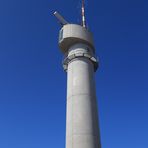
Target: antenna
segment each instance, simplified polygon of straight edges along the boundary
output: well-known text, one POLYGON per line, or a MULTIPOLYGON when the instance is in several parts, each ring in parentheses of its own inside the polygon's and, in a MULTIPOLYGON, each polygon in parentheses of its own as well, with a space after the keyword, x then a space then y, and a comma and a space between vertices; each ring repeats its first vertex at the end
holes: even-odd
POLYGON ((57 18, 59 22, 62 26, 68 24, 70 24, 62 17, 64 16, 61 16, 57 11, 55 12, 54 13, 55 17, 57 18))
POLYGON ((82 0, 82 26, 86 28, 86 24, 85 15, 85 0, 82 0))

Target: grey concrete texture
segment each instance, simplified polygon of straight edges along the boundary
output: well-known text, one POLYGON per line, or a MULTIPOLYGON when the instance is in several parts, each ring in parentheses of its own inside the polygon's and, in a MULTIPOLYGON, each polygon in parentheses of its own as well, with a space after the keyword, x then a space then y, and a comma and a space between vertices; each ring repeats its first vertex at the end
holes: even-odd
POLYGON ((95 84, 94 71, 98 68, 95 68, 97 64, 95 57, 95 50, 94 46, 92 33, 85 28, 79 25, 73 24, 67 24, 60 30, 59 39, 59 46, 66 57, 65 58, 63 65, 67 71, 67 100, 66 123, 66 148, 101 148, 100 139, 100 135, 98 123, 98 113, 97 108, 96 91, 95 84))
POLYGON ((67 71, 69 62, 72 62, 70 61, 77 59, 75 58, 79 58, 81 57, 89 59, 93 64, 94 68, 94 70, 95 72, 98 68, 98 60, 95 56, 94 50, 89 46, 83 43, 84 44, 80 43, 77 43, 79 44, 76 44, 70 47, 71 48, 67 51, 69 52, 67 53, 63 62, 63 67, 65 71, 67 71))
POLYGON ((73 45, 79 43, 83 43, 90 46, 92 48, 94 48, 93 37, 91 32, 90 32, 85 28, 80 25, 74 24, 66 24, 68 25, 64 25, 62 29, 60 30, 59 39, 59 46, 63 53, 69 52, 68 51, 68 49, 73 45))
MULTIPOLYGON (((80 58, 76 58, 69 63, 68 65, 67 76, 68 74, 67 81, 67 102, 66 133, 66 148, 101 148, 100 139, 100 135, 98 123, 98 113, 97 109, 96 92, 95 84, 94 71, 94 67, 92 62, 88 58, 84 58, 82 57, 80 58)), ((69 56, 75 52, 89 52, 87 51, 86 50, 86 45, 82 44, 77 44, 73 46, 69 49, 68 57, 69 56)), ((93 54, 92 50, 89 54, 93 54)))

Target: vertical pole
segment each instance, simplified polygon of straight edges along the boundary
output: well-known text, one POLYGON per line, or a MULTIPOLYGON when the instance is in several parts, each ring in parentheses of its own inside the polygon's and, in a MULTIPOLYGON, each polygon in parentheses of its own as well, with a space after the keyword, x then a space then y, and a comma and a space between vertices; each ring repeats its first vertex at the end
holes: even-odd
POLYGON ((82 26, 86 28, 86 24, 85 15, 85 2, 86 1, 82 0, 82 26))

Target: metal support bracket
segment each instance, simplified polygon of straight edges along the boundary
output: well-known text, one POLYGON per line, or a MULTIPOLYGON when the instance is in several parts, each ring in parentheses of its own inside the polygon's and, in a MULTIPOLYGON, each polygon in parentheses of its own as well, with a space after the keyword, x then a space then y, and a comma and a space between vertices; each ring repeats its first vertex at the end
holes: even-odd
POLYGON ((98 68, 99 64, 99 63, 97 59, 98 58, 94 58, 96 57, 89 55, 91 54, 83 53, 79 52, 81 53, 75 53, 69 56, 65 56, 67 57, 63 60, 63 67, 66 72, 68 68, 68 64, 73 60, 77 58, 83 57, 84 58, 89 58, 87 59, 91 60, 92 64, 93 62, 94 68, 95 73, 98 68))

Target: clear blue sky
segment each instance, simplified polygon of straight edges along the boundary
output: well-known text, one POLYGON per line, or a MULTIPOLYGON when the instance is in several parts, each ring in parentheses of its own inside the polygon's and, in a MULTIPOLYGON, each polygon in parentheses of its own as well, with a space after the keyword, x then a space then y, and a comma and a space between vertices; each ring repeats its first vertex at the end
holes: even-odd
MULTIPOLYGON (((69 22, 79 23, 80 17, 79 4, 80 0, 0 0, 0 148, 65 148, 65 131, 66 85, 66 75, 62 68, 62 60, 63 56, 60 51, 57 44, 58 38, 58 32, 60 27, 52 14, 55 10, 59 10, 69 22)), ((97 54, 100 60, 100 68, 96 74, 96 81, 99 110, 101 134, 102 148, 148 148, 148 56, 148 11, 146 7, 148 2, 141 0, 87 0, 87 19, 89 27, 94 34, 97 54)))

